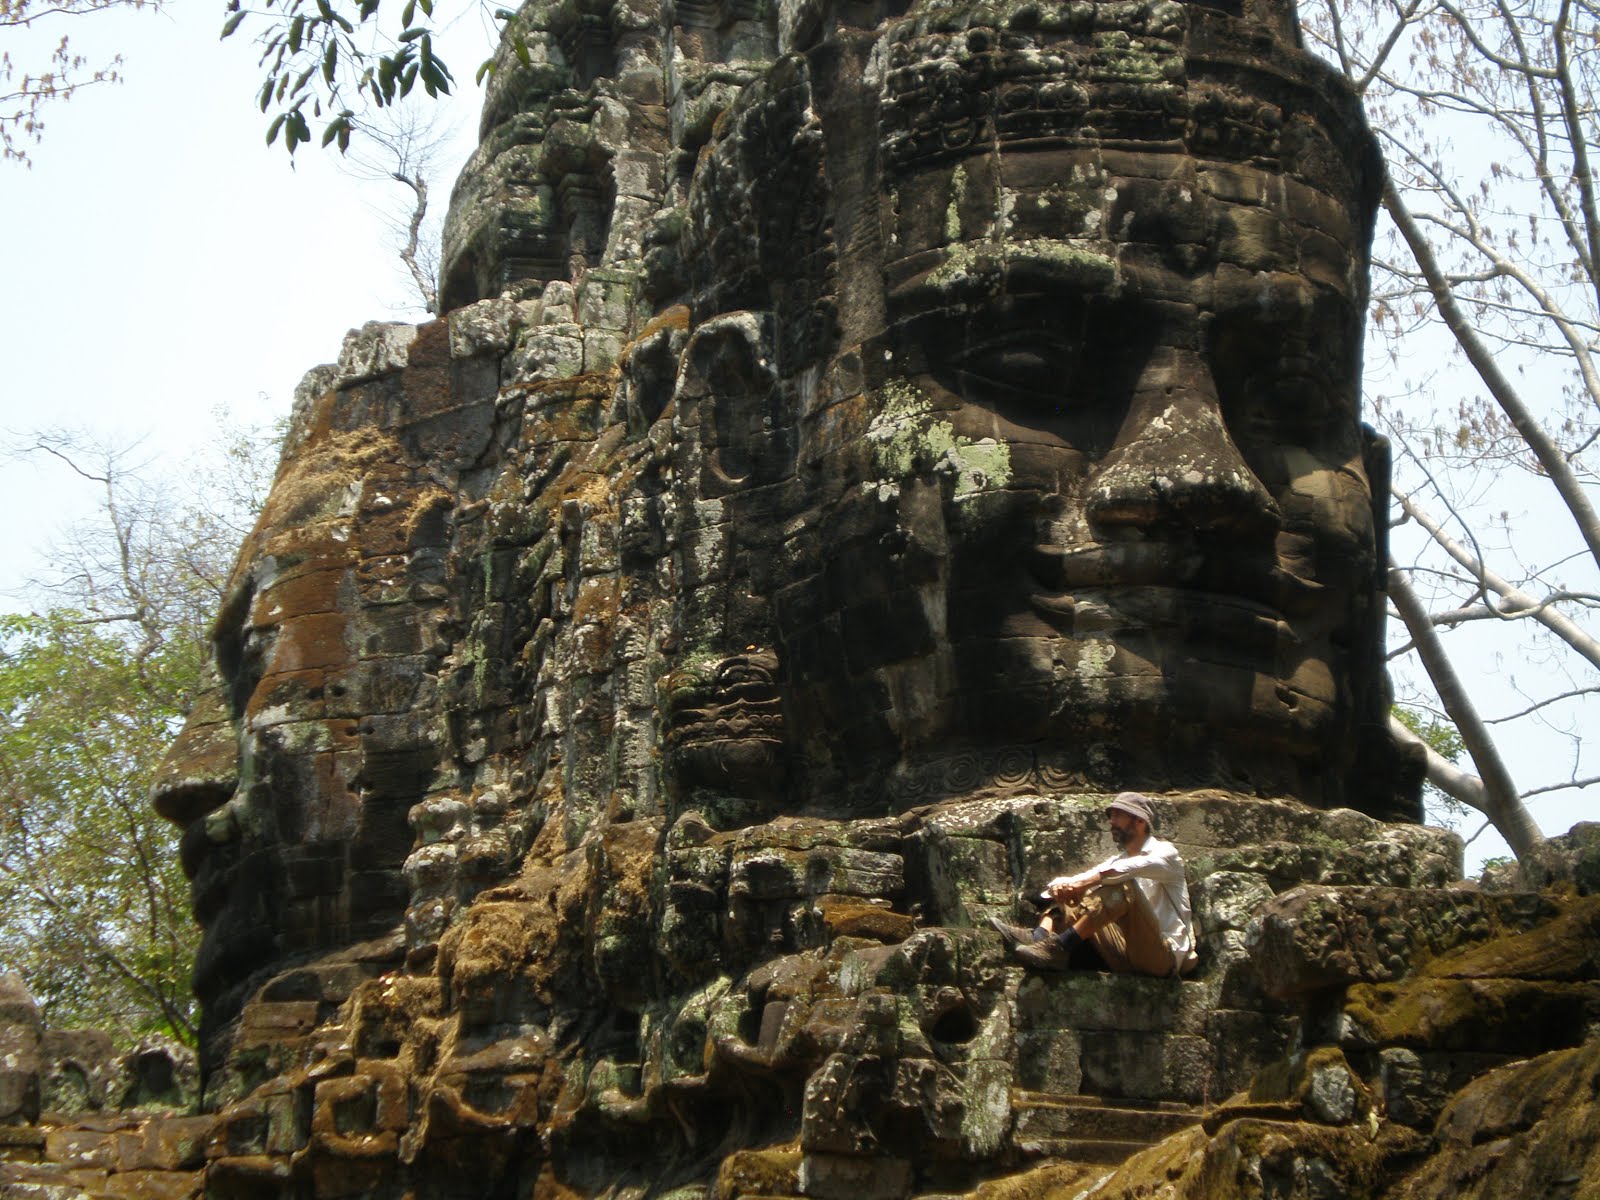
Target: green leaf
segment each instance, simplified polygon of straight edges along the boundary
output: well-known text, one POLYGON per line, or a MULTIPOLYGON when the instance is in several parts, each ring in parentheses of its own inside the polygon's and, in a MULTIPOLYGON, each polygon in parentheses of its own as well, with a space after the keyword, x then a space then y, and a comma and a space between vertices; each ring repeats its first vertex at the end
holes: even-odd
POLYGON ((395 56, 385 56, 378 61, 375 94, 380 103, 393 98, 396 78, 402 62, 395 56))
POLYGON ((266 141, 269 146, 275 142, 281 129, 285 122, 286 118, 286 114, 279 113, 270 123, 266 138, 266 141))
POLYGON ((322 72, 325 83, 331 86, 334 82, 337 64, 338 44, 335 39, 330 39, 325 49, 322 64, 322 72))
POLYGON ((307 122, 303 114, 296 109, 289 112, 286 124, 286 140, 288 149, 292 156, 297 146, 310 141, 311 135, 307 122))
POLYGON ((416 0, 408 0, 402 11, 400 22, 403 28, 409 28, 413 23, 416 6, 416 0))
POLYGON ((233 12, 226 20, 220 36, 225 39, 231 36, 237 29, 247 15, 244 10, 233 12))

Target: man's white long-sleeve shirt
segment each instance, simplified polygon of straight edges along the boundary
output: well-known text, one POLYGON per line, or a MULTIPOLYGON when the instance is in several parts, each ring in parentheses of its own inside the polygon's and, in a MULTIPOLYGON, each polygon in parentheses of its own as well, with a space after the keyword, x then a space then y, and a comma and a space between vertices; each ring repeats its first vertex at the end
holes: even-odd
POLYGON ((1077 875, 1052 880, 1049 887, 1086 885, 1098 873, 1106 884, 1131 876, 1151 907, 1161 934, 1181 964, 1194 950, 1190 902, 1182 858, 1173 843, 1150 836, 1137 853, 1117 855, 1077 875))

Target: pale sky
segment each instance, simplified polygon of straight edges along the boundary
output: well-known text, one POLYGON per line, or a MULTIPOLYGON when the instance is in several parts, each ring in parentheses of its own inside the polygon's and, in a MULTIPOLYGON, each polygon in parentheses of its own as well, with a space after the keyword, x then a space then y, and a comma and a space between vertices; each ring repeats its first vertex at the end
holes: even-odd
MULTIPOLYGON (((1 258, 11 316, 1 334, 0 429, 8 446, 34 428, 63 426, 121 440, 144 438, 153 455, 178 462, 214 429, 211 412, 220 406, 244 422, 268 422, 287 411, 296 383, 308 368, 336 357, 345 331, 370 320, 418 319, 380 212, 395 192, 342 174, 335 155, 303 147, 293 168, 282 146, 265 146, 266 122, 253 103, 260 80, 254 47, 242 36, 220 43, 221 0, 177 0, 165 12, 105 12, 72 20, 73 46, 98 61, 121 50, 125 83, 82 90, 69 104, 50 106, 31 170, 0 164, 0 208, 10 219, 1 258)), ((63 467, 6 462, 0 474, 0 504, 11 519, 0 525, 0 603, 17 606, 13 593, 59 524, 95 500, 63 467)), ((479 101, 470 81, 486 43, 467 29, 451 63, 467 95, 448 110, 458 138, 431 190, 441 213, 460 163, 471 150, 479 101)), ((20 35, 6 31, 7 49, 27 67, 20 35)))
MULTIPOLYGON (((213 410, 221 406, 240 422, 265 423, 287 412, 295 385, 308 368, 336 357, 345 331, 370 320, 418 319, 381 210, 393 198, 388 189, 341 174, 335 156, 304 147, 293 170, 283 149, 264 145, 265 121, 253 104, 260 77, 248 39, 219 43, 221 0, 177 0, 165 12, 109 12, 75 20, 70 31, 79 50, 94 58, 121 51, 126 83, 91 90, 46 112, 47 128, 30 170, 0 164, 0 208, 11 220, 0 257, 12 316, 0 334, 0 436, 8 447, 36 428, 65 427, 124 442, 143 438, 149 457, 179 473, 184 460, 214 437, 213 410)), ((49 572, 44 550, 65 523, 92 514, 97 495, 60 466, 7 461, 0 474, 0 609, 26 608, 20 589, 28 578, 49 572)), ((489 40, 475 11, 445 44, 462 97, 446 110, 458 135, 432 188, 441 211, 459 165, 473 145, 479 100, 470 80, 489 40)), ((1507 752, 1519 777, 1531 783, 1562 774, 1570 741, 1531 733, 1508 739, 1507 752)), ((1511 675, 1540 669, 1488 647, 1464 665, 1472 691, 1493 700, 1511 675)), ((1593 806, 1572 795, 1536 801, 1533 810, 1547 832, 1561 832, 1593 806)), ((1491 833, 1468 850, 1469 865, 1506 850, 1491 833)), ((7 32, 7 49, 27 68, 22 36, 7 32)))

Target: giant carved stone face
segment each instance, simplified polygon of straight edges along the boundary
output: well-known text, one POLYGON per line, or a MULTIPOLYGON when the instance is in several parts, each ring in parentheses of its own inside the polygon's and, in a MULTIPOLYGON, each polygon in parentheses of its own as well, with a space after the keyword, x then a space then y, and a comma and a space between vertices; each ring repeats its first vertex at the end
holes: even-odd
POLYGON ((770 305, 773 336, 756 352, 785 378, 761 410, 770 424, 795 410, 793 533, 784 543, 786 577, 774 590, 771 635, 786 680, 792 781, 804 803, 895 806, 980 791, 1014 793, 1070 784, 1235 790, 1342 804, 1350 781, 1325 765, 1384 757, 1385 687, 1377 658, 1382 554, 1372 495, 1384 489, 1385 455, 1359 422, 1360 345, 1375 163, 1365 133, 1304 62, 1244 100, 1203 10, 1158 5, 1078 17, 1083 28, 1046 30, 1019 10, 997 32, 929 8, 774 79, 737 112, 739 158, 713 156, 689 201, 706 311, 733 302, 770 305), (731 252, 763 265, 766 286, 728 286, 718 268, 731 252))

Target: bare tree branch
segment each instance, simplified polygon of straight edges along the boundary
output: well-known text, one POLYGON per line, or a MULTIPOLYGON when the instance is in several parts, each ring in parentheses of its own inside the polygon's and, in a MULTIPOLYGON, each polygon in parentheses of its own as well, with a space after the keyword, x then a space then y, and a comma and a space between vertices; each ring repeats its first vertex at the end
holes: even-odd
POLYGON ((1392 492, 1404 511, 1423 528, 1445 552, 1465 569, 1480 586, 1494 592, 1506 602, 1506 607, 1492 610, 1496 616, 1509 619, 1525 617, 1538 621, 1594 666, 1600 669, 1600 639, 1594 638, 1566 616, 1548 600, 1540 600, 1523 591, 1484 566, 1480 558, 1470 553, 1450 536, 1409 494, 1395 487, 1392 492))
POLYGON ((1575 788, 1580 789, 1600 783, 1600 775, 1595 775, 1582 778, 1574 777, 1568 780, 1544 785, 1529 789, 1524 793, 1524 799, 1547 793, 1575 788))
POLYGON ((1583 696, 1600 695, 1600 685, 1569 689, 1541 699, 1522 709, 1498 717, 1486 719, 1485 724, 1497 724, 1511 722, 1531 715, 1555 704, 1583 696))
POLYGON ((410 279, 420 306, 431 315, 438 312, 437 277, 438 264, 437 235, 426 232, 430 195, 429 179, 438 169, 438 159, 450 138, 451 129, 440 126, 437 110, 413 105, 386 106, 352 124, 357 135, 343 161, 346 169, 357 177, 375 182, 398 182, 410 195, 407 203, 388 216, 397 237, 397 253, 410 279))
MULTIPOLYGON (((1411 589, 1403 571, 1389 571, 1389 594, 1416 646, 1418 655, 1477 769, 1482 790, 1473 800, 1451 789, 1464 787, 1459 780, 1450 779, 1451 786, 1437 782, 1442 789, 1486 814, 1520 859, 1545 839, 1520 801, 1514 782, 1489 733, 1466 694, 1424 608, 1411 589)), ((1429 773, 1431 782, 1435 769, 1430 760, 1429 773)))

